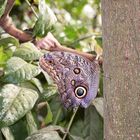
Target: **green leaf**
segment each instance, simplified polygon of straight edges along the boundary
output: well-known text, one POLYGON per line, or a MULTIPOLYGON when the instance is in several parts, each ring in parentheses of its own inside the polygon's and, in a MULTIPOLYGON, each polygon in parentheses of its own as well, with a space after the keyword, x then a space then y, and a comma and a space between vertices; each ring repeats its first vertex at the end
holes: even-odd
POLYGON ((46 130, 53 131, 58 131, 64 134, 65 133, 65 129, 63 127, 56 125, 48 125, 50 126, 46 127, 46 130))
POLYGON ((96 0, 93 2, 99 6, 100 2, 100 0, 96 0))
POLYGON ((96 37, 95 39, 101 48, 103 48, 102 43, 102 37, 96 37))
POLYGON ((35 47, 33 43, 27 42, 29 43, 24 43, 19 46, 21 47, 18 47, 15 51, 13 55, 21 58, 25 60, 30 60, 28 61, 34 60, 38 60, 43 54, 36 48, 38 47, 35 47))
POLYGON ((41 83, 39 79, 35 78, 33 78, 30 80, 32 84, 36 87, 38 88, 36 89, 38 89, 40 93, 43 93, 43 88, 41 83))
POLYGON ((49 76, 47 72, 42 69, 41 70, 42 72, 45 77, 45 79, 46 79, 48 84, 51 85, 54 83, 54 82, 50 76, 49 76))
POLYGON ((0 18, 4 13, 7 2, 7 0, 1 0, 0 3, 0 18))
POLYGON ((10 44, 11 44, 17 47, 19 46, 19 42, 16 38, 12 37, 6 37, 8 38, 4 38, 0 39, 0 46, 4 46, 7 47, 9 43, 10 44))
POLYGON ((83 138, 69 134, 69 136, 70 140, 85 140, 83 138))
POLYGON ((26 138, 25 140, 53 140, 51 139, 56 140, 62 140, 62 139, 59 135, 57 131, 64 131, 61 127, 57 126, 59 127, 54 126, 53 128, 53 126, 49 127, 51 126, 41 129, 37 132, 26 138))
POLYGON ((92 103, 95 107, 99 114, 103 117, 103 97, 98 97, 100 98, 95 98, 92 103))
POLYGON ((31 134, 37 131, 37 124, 36 124, 33 116, 30 110, 27 114, 26 112, 26 118, 27 124, 28 134, 31 134))
POLYGON ((5 51, 4 48, 5 47, 0 47, 0 68, 2 66, 3 67, 6 63, 7 60, 11 57, 13 53, 12 50, 9 49, 5 51))
POLYGON ((85 140, 103 140, 103 120, 101 116, 99 115, 94 106, 91 106, 84 110, 82 108, 76 115, 75 119, 72 126, 70 130, 70 134, 75 136, 83 138, 85 140), (81 115, 82 114, 84 115, 81 115))
POLYGON ((13 54, 13 50, 11 49, 12 48, 7 45, 11 45, 11 44, 17 47, 19 46, 19 43, 17 39, 12 37, 6 37, 8 38, 4 38, 0 39, 0 66, 4 67, 6 63, 6 62, 13 54))
POLYGON ((20 0, 15 0, 15 5, 19 5, 17 6, 21 5, 21 4, 20 0))
POLYGON ((84 133, 84 137, 87 138, 84 140, 103 140, 103 120, 97 112, 95 108, 96 107, 90 106, 87 110, 86 108, 85 115, 85 122, 84 120, 85 124, 85 132, 87 133, 84 133))
POLYGON ((24 81, 20 83, 17 84, 21 87, 32 89, 38 92, 38 90, 36 86, 30 81, 24 81))
POLYGON ((100 79, 99 84, 99 89, 98 96, 102 97, 103 95, 103 71, 101 67, 100 77, 99 81, 100 79))
POLYGON ((3 127, 1 130, 6 140, 14 140, 14 137, 9 127, 3 127))
POLYGON ((12 57, 12 58, 8 60, 6 65, 5 72, 4 81, 9 82, 16 83, 21 82, 25 80, 30 80, 34 77, 38 75, 40 72, 40 71, 39 67, 36 66, 28 63, 22 59, 17 57, 12 57))
POLYGON ((46 101, 47 105, 47 115, 45 119, 45 123, 46 125, 52 122, 53 116, 52 111, 51 113, 51 109, 48 103, 46 101))
POLYGON ((14 136, 14 140, 26 140, 24 139, 28 136, 27 127, 27 123, 25 117, 23 117, 23 118, 18 120, 17 122, 10 126, 9 126, 14 136))
POLYGON ((63 110, 64 108, 61 103, 60 97, 58 96, 61 96, 57 94, 49 101, 50 109, 51 107, 51 111, 53 115, 54 120, 53 118, 53 124, 59 124, 63 119, 64 121, 64 113, 66 112, 62 112, 67 110, 63 110))
POLYGON ((49 85, 45 84, 44 86, 44 90, 42 96, 43 99, 47 99, 48 100, 57 93, 57 87, 54 85, 49 85))
POLYGON ((0 140, 5 140, 5 138, 3 138, 3 135, 1 131, 0 132, 0 140))
POLYGON ((72 26, 65 26, 65 27, 64 31, 68 39, 69 38, 71 40, 73 40, 77 38, 78 38, 77 32, 75 28, 72 26))
POLYGON ((53 25, 55 24, 57 20, 56 17, 53 12, 49 7, 45 1, 46 0, 40 0, 39 3, 39 17, 35 24, 33 31, 33 35, 35 36, 39 36, 41 37, 46 35, 48 31, 49 31, 51 30, 53 25))
POLYGON ((0 96, 2 99, 2 101, 0 109, 0 125, 1 127, 6 126, 12 125, 13 124, 25 115, 28 111, 32 109, 38 97, 38 95, 36 91, 30 89, 18 87, 18 86, 12 84, 8 84, 3 86, 0 92, 0 96))
POLYGON ((33 30, 33 35, 36 36, 42 37, 43 36, 48 33, 46 32, 50 30, 48 29, 50 29, 48 24, 50 23, 46 22, 45 21, 43 18, 43 16, 40 16, 36 22, 33 30))

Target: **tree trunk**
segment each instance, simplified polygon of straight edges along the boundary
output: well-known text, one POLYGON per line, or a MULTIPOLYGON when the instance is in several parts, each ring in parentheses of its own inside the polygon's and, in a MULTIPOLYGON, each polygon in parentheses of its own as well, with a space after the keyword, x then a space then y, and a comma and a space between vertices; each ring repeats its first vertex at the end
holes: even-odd
POLYGON ((103 32, 104 59, 103 70, 104 68, 104 108, 105 112, 104 115, 105 119, 104 134, 105 140, 140 140, 140 0, 102 0, 102 10, 103 32))

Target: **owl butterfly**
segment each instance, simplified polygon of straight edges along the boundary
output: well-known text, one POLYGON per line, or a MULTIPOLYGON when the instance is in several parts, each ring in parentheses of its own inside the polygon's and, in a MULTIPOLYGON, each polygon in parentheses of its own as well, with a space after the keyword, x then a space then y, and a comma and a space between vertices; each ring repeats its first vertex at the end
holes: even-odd
POLYGON ((39 63, 42 69, 48 73, 57 85, 58 86, 58 90, 60 94, 61 100, 65 108, 74 108, 78 106, 80 106, 86 108, 88 107, 92 100, 96 97, 98 88, 99 76, 99 67, 97 62, 95 61, 92 62, 86 58, 82 56, 73 53, 65 52, 58 52, 54 51, 56 52, 50 52, 41 57, 39 63))

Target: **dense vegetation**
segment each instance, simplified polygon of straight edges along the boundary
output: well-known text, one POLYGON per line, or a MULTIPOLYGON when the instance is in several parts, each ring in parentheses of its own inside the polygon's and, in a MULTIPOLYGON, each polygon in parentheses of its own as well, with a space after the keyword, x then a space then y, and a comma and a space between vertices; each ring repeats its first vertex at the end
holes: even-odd
MULTIPOLYGON (((1 28, 0 31, 0 126, 1 128, 0 139, 13 140, 13 139, 18 140, 30 139, 43 140, 43 138, 57 140, 62 139, 65 133, 69 133, 68 134, 66 139, 75 140, 103 140, 103 103, 102 98, 103 90, 102 73, 100 77, 100 84, 98 92, 98 96, 87 109, 79 108, 74 117, 73 122, 72 119, 73 111, 64 109, 60 102, 56 86, 51 79, 46 73, 42 72, 38 65, 38 59, 47 51, 38 49, 31 40, 23 43, 16 38, 10 35, 1 28)), ((38 40, 46 36, 48 32, 51 32, 62 45, 78 50, 100 55, 102 54, 101 20, 100 5, 100 0, 76 0, 40 1, 32 0, 30 1, 16 0, 14 5, 10 13, 10 16, 17 28, 30 32, 38 40), (52 11, 56 14, 57 22, 53 15, 52 11), (41 2, 45 2, 42 6, 41 2)), ((0 5, 0 17, 3 15, 7 1, 3 0, 0 5)))

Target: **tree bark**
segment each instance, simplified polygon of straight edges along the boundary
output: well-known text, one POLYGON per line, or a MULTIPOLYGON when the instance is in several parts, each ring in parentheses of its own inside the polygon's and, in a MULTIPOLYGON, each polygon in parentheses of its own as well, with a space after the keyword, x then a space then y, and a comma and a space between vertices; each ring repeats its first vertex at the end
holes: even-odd
POLYGON ((102 0, 102 10, 103 32, 103 37, 104 55, 103 53, 104 60, 103 64, 104 74, 104 115, 105 119, 104 124, 104 134, 105 140, 140 140, 140 0, 102 0))

